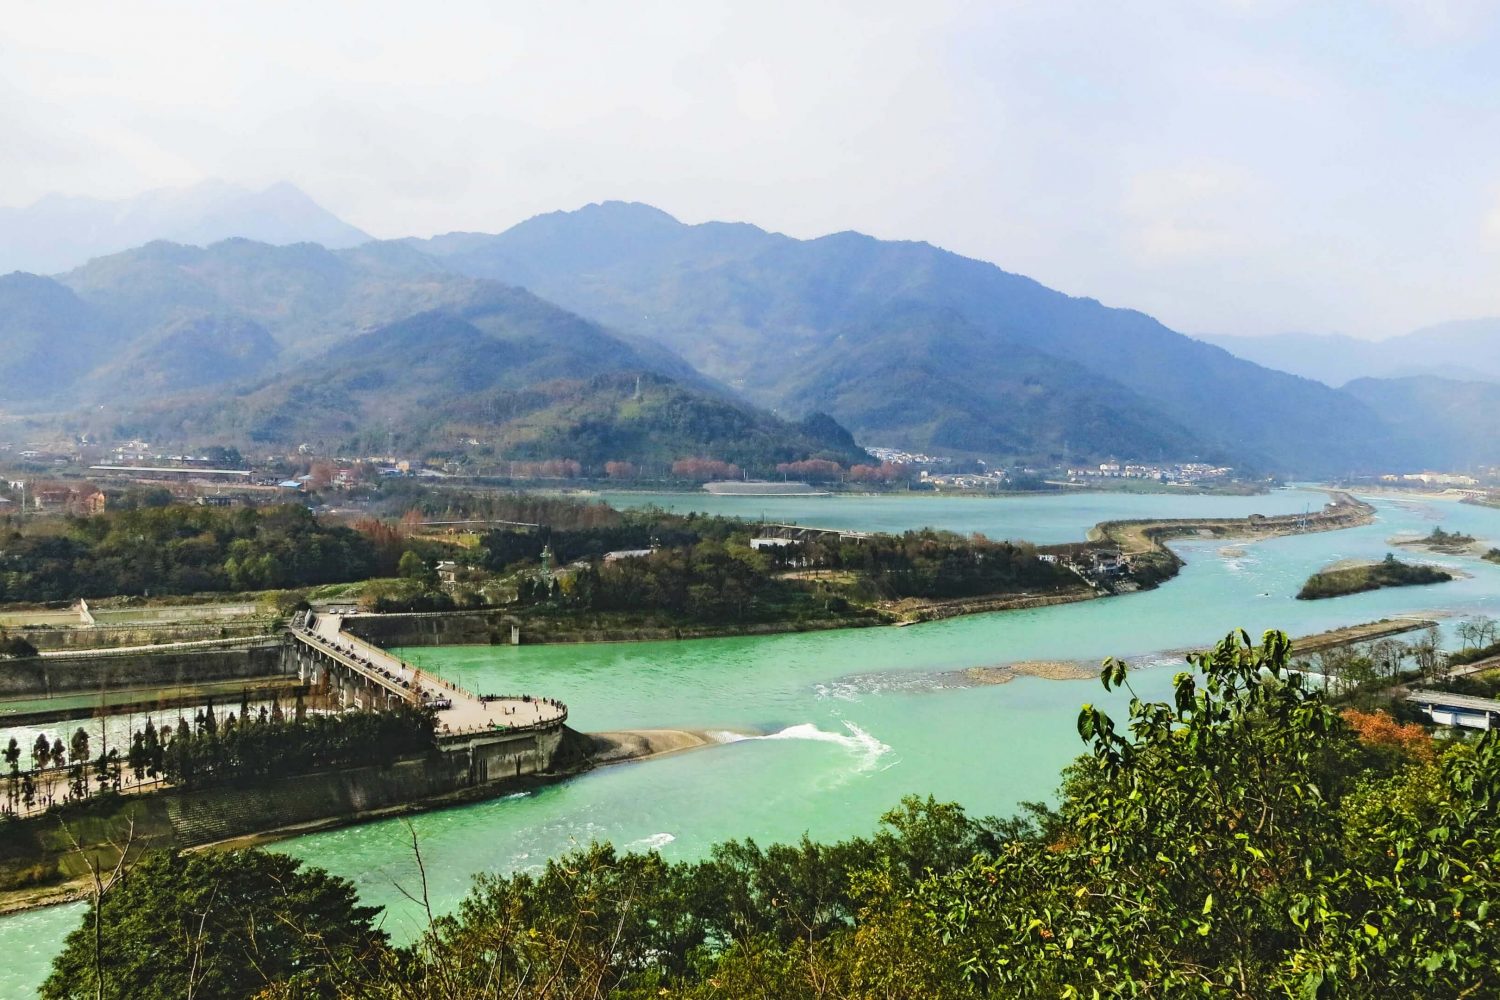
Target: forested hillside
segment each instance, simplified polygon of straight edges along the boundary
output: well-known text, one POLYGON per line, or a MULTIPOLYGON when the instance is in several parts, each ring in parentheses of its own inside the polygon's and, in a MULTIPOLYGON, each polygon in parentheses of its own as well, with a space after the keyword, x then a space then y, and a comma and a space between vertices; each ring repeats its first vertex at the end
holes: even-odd
POLYGON ((684 225, 646 205, 610 203, 537 217, 493 238, 464 234, 409 242, 462 273, 511 281, 620 330, 661 339, 709 375, 739 387, 765 406, 823 406, 858 434, 918 447, 1013 451, 1016 439, 985 416, 1003 412, 1012 427, 1050 426, 1074 455, 1110 453, 1156 458, 1166 444, 1202 456, 1232 453, 1240 463, 1318 471, 1369 464, 1393 446, 1380 416, 1360 401, 1313 382, 1262 368, 1168 329, 1144 314, 1062 294, 1025 277, 921 243, 890 242, 846 232, 804 242, 744 225, 684 225), (926 358, 960 358, 978 368, 960 382, 960 405, 950 419, 933 419, 927 400, 933 385, 924 372, 903 360, 874 371, 868 363, 903 356, 908 331, 892 327, 892 317, 912 308, 928 313, 926 358), (1059 361, 1050 383, 1030 392, 1020 386, 1038 354, 1059 361), (909 420, 869 411, 859 398, 881 398, 913 408, 909 420), (1128 424, 1104 428, 1094 412, 1070 405, 1080 399, 1097 399, 1128 424), (850 377, 863 380, 853 395, 841 390, 850 377))
POLYGON ((0 336, 11 349, 0 355, 0 373, 13 387, 4 409, 52 411, 37 424, 104 441, 139 438, 188 448, 216 444, 286 447, 311 442, 321 451, 442 453, 481 462, 500 459, 574 462, 600 468, 609 461, 668 466, 680 459, 703 457, 769 473, 780 463, 817 457, 852 463, 869 459, 837 425, 795 425, 750 406, 655 342, 622 337, 512 286, 458 275, 410 248, 384 243, 336 253, 311 244, 282 247, 231 239, 203 249, 160 242, 98 260, 55 279, 19 274, 0 279, 0 336))
MULTIPOLYGON (((1382 379, 1358 379, 1345 386, 1346 392, 1385 414, 1394 431, 1411 449, 1422 448, 1432 467, 1465 469, 1479 464, 1500 465, 1500 381, 1453 380, 1428 376, 1382 379)), ((1496 351, 1500 353, 1500 339, 1496 339, 1496 351)))
POLYGON ((837 425, 791 424, 729 397, 656 348, 638 348, 521 290, 492 286, 464 307, 422 313, 372 331, 250 387, 141 406, 109 422, 113 436, 176 440, 188 438, 279 447, 308 443, 321 453, 401 453, 446 454, 474 462, 567 460, 598 476, 611 461, 667 467, 681 458, 708 457, 768 474, 780 463, 811 458, 851 462, 870 460, 837 425), (685 382, 658 373, 664 368, 681 375, 685 382))

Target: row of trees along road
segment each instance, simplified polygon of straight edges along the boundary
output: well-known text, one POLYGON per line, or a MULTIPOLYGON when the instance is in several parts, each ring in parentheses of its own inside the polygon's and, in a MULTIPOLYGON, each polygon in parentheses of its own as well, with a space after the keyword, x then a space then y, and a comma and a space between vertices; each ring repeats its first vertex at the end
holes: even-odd
MULTIPOLYGON (((871 838, 763 847, 749 841, 723 843, 695 862, 592 845, 528 872, 481 877, 456 913, 433 916, 418 941, 395 948, 345 882, 254 852, 154 860, 106 886, 64 948, 42 997, 156 997, 611 998, 615 1000, 1089 998, 1475 998, 1500 996, 1500 735, 1442 741, 1381 715, 1339 711, 1291 665, 1286 635, 1270 632, 1259 644, 1240 633, 1192 660, 1163 702, 1132 697, 1127 721, 1084 705, 1077 726, 1087 751, 1067 770, 1054 807, 1035 803, 1010 820, 974 819, 955 806, 908 799, 871 838)), ((1132 689, 1125 666, 1107 661, 1101 677, 1106 688, 1132 689)))
POLYGON ((149 718, 124 747, 101 747, 95 756, 87 729, 77 728, 66 747, 60 736, 51 741, 42 733, 30 749, 30 769, 20 768, 23 751, 14 736, 0 753, 7 767, 4 812, 23 814, 55 805, 81 802, 100 792, 117 792, 155 783, 189 787, 275 780, 316 770, 389 763, 401 756, 430 750, 435 744, 436 721, 431 712, 400 706, 386 711, 309 715, 300 720, 285 715, 277 702, 254 711, 229 712, 220 719, 212 704, 175 724, 157 727, 149 718))

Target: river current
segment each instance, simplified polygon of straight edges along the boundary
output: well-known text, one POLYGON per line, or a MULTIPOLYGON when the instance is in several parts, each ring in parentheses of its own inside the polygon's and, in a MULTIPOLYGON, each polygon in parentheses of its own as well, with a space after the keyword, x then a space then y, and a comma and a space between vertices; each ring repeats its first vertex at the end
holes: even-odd
MULTIPOLYGON (((1174 651, 1208 645, 1233 628, 1282 628, 1295 635, 1399 615, 1500 615, 1500 567, 1476 558, 1408 550, 1404 556, 1461 571, 1454 582, 1303 603, 1292 598, 1308 574, 1341 559, 1381 559, 1394 535, 1425 534, 1437 525, 1500 545, 1500 511, 1438 500, 1379 497, 1377 522, 1362 528, 1241 543, 1186 541, 1172 545, 1187 562, 1180 576, 1154 591, 1101 601, 961 618, 916 626, 683 642, 407 649, 403 655, 474 690, 532 691, 566 700, 575 729, 684 728, 716 731, 721 744, 661 759, 608 767, 543 790, 414 817, 435 907, 456 906, 475 872, 524 869, 593 839, 690 859, 722 839, 834 838, 873 831, 880 814, 911 792, 959 802, 975 814, 1007 814, 1023 801, 1051 797, 1061 768, 1082 750, 1074 725, 1079 706, 1090 701, 1123 715, 1125 698, 1105 693, 1095 680, 1050 680, 1023 676, 1004 684, 971 684, 961 671, 1031 660, 1096 661, 1113 654, 1138 664, 1131 681, 1142 697, 1164 696, 1180 659, 1174 651)), ((874 497, 731 497, 623 494, 609 500, 857 530, 898 530, 926 525, 1050 543, 1080 538, 1095 522, 1109 518, 1238 516, 1316 511, 1327 499, 1321 492, 1283 489, 1258 498, 1090 494, 1012 498, 874 497)), ((300 837, 275 847, 355 881, 364 901, 387 906, 386 926, 399 941, 420 931, 417 910, 400 892, 419 890, 407 827, 393 820, 300 837)), ((0 998, 31 996, 82 910, 77 904, 0 918, 0 998)))

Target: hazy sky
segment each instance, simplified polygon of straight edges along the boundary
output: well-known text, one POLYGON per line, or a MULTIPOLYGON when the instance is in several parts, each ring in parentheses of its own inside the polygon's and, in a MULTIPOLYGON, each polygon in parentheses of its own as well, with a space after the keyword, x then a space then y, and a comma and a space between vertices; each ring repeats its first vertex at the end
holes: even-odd
POLYGON ((740 219, 801 237, 854 228, 882 237, 921 239, 1019 271, 1065 291, 1142 309, 1187 332, 1337 331, 1376 337, 1447 319, 1500 314, 1500 20, 1489 3, 1395 2, 969 3, 583 2, 43 3, 9 0, 0 24, 0 203, 25 204, 51 191, 111 197, 213 177, 254 185, 289 179, 336 213, 377 236, 499 229, 537 213, 609 198, 649 201, 687 221, 740 219))

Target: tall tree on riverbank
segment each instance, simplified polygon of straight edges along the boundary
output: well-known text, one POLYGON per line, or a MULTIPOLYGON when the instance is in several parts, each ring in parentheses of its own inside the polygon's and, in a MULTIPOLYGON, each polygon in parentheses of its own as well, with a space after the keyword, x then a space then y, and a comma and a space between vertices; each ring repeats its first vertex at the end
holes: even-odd
POLYGON ((11 809, 14 811, 19 792, 21 748, 16 737, 12 735, 3 753, 3 759, 6 766, 8 782, 7 799, 11 809))
POLYGON ((39 995, 46 1000, 162 1000, 192 996, 201 1000, 237 1000, 254 997, 269 987, 298 998, 336 997, 356 965, 384 952, 387 936, 373 925, 379 909, 359 905, 352 884, 287 857, 253 850, 219 854, 154 856, 141 863, 95 904, 101 932, 96 939, 92 911, 69 937, 39 995))

